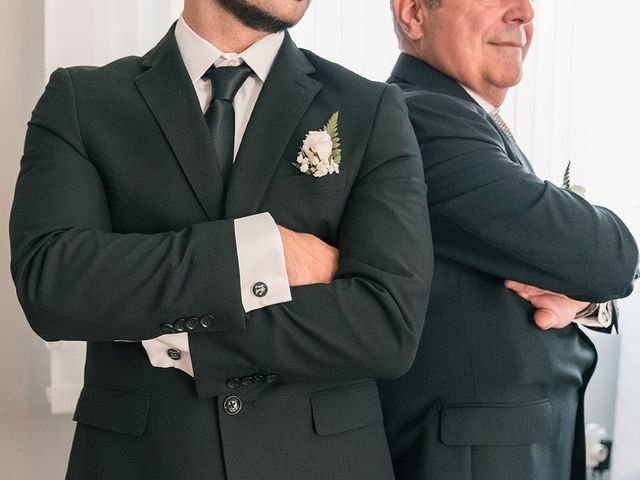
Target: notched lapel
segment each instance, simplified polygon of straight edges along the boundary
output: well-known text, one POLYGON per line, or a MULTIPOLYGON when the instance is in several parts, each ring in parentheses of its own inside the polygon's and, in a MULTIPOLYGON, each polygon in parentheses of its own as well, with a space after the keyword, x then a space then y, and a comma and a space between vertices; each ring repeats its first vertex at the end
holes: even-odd
POLYGON ((222 178, 217 164, 207 128, 196 94, 179 52, 172 28, 159 44, 144 57, 142 65, 149 68, 135 79, 138 89, 160 126, 195 194, 210 220, 220 218, 222 213, 223 189, 222 178))
MULTIPOLYGON (((408 54, 402 53, 399 57, 393 70, 390 81, 405 81, 415 85, 420 85, 429 89, 429 91, 441 93, 459 98, 466 101, 476 104, 475 100, 468 94, 456 80, 443 73, 421 60, 408 54)), ((517 145, 514 139, 508 137, 487 113, 487 120, 492 123, 505 144, 509 158, 512 162, 520 165, 532 174, 534 170, 524 154, 517 145)))
POLYGON ((307 75, 316 71, 305 56, 298 49, 287 34, 269 75, 264 85, 254 109, 235 160, 225 202, 225 218, 236 218, 256 213, 283 153, 302 117, 323 85, 307 75))

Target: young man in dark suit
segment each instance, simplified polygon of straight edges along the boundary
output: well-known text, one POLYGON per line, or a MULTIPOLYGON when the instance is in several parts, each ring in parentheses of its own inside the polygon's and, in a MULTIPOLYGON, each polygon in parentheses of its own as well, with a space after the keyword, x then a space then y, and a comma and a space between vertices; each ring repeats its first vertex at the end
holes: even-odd
POLYGON ((85 385, 74 416, 78 423, 67 479, 391 480, 393 476, 375 379, 400 376, 413 361, 424 318, 433 264, 422 165, 399 89, 371 82, 295 46, 285 30, 301 18, 310 0, 186 0, 183 16, 160 43, 144 57, 127 57, 101 68, 73 68, 56 70, 30 121, 11 219, 12 271, 20 300, 33 330, 47 340, 83 340, 88 342, 85 385))
POLYGON ((394 0, 393 5, 402 52, 389 80, 403 89, 421 149, 427 185, 435 255, 433 286, 419 351, 410 372, 397 381, 381 382, 384 416, 398 480, 585 480, 583 405, 585 388, 595 365, 596 353, 590 341, 571 320, 585 307, 582 317, 592 310, 591 304, 629 295, 639 255, 632 236, 621 220, 605 208, 592 206, 581 197, 538 178, 497 112, 509 88, 520 82, 523 61, 531 41, 533 10, 530 0, 394 0))

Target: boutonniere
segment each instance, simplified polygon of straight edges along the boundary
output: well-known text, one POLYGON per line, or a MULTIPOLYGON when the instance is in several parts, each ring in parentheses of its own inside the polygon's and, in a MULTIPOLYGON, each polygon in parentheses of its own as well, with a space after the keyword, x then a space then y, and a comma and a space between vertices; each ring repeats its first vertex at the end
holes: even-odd
POLYGON ((339 112, 335 112, 324 126, 322 130, 316 131, 309 131, 304 140, 296 160, 293 164, 301 173, 318 177, 322 177, 328 174, 340 174, 339 168, 341 161, 340 139, 338 132, 338 120, 339 112))
POLYGON ((581 185, 572 184, 570 178, 570 173, 571 161, 569 160, 563 176, 563 189, 571 191, 579 195, 584 198, 586 194, 586 188, 581 185))

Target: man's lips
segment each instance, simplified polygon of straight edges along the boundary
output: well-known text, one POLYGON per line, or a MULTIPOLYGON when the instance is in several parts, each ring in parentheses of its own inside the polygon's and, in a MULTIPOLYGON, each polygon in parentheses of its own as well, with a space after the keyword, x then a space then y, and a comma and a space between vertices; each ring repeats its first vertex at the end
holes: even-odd
POLYGON ((520 49, 524 48, 524 44, 520 42, 508 41, 490 41, 489 44, 495 46, 503 47, 507 47, 520 48, 520 49))

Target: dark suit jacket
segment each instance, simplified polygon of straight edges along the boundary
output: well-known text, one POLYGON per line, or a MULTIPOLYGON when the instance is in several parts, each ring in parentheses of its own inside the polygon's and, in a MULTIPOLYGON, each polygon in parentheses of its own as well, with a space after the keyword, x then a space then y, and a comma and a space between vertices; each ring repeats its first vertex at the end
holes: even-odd
POLYGON ((124 58, 104 67, 60 69, 53 76, 31 119, 11 218, 12 271, 20 300, 32 328, 45 340, 88 340, 85 386, 74 417, 78 422, 67 479, 296 479, 392 479, 392 475, 375 378, 396 377, 408 369, 414 357, 425 314, 432 261, 423 171, 400 90, 371 82, 300 49, 287 36, 260 95, 238 153, 226 198, 203 116, 171 31, 147 56, 124 58), (279 225, 314 234, 341 249, 340 268, 333 284, 292 288, 293 301, 245 314, 241 304, 233 218, 269 211, 279 225), (292 165, 307 131, 319 129, 338 110, 342 155, 341 174, 317 178, 299 173, 292 165), (141 340, 184 328, 183 318, 192 319, 189 342, 196 380, 175 369, 152 368, 140 343, 113 343, 118 339, 141 340), (225 412, 224 399, 236 395, 243 409, 234 417, 225 412))
POLYGON ((401 55, 390 79, 404 90, 423 158, 433 236, 435 264, 432 292, 418 355, 409 373, 397 381, 380 382, 386 424, 397 477, 401 480, 567 480, 576 437, 573 478, 584 478, 582 396, 595 362, 595 350, 575 324, 560 330, 543 331, 534 326, 530 304, 502 286, 504 279, 513 279, 581 299, 596 302, 629 295, 639 254, 628 229, 613 213, 536 177, 523 153, 455 81, 414 57, 401 55))

